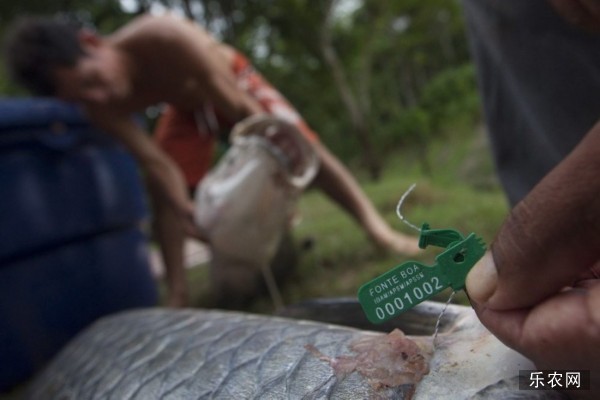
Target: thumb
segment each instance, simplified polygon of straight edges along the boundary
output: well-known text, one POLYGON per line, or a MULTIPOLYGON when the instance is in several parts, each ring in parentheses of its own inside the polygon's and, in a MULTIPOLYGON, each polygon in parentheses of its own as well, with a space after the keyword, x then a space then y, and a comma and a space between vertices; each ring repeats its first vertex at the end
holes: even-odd
POLYGON ((564 161, 547 175, 511 212, 491 246, 491 251, 472 269, 467 278, 466 286, 470 297, 474 302, 491 309, 502 310, 529 307, 571 285, 594 266, 600 257, 600 181, 600 166, 597 155, 600 148, 600 123, 564 161))
POLYGON ((479 304, 485 304, 492 296, 496 290, 498 282, 498 276, 496 266, 494 262, 492 254, 488 251, 469 273, 466 279, 466 290, 471 300, 479 304))

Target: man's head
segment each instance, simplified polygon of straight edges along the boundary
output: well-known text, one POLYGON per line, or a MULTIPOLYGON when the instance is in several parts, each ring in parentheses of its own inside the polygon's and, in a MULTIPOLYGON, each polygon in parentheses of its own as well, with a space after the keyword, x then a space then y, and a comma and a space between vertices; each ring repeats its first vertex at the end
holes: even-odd
POLYGON ((13 79, 36 95, 49 96, 56 96, 66 100, 79 101, 91 103, 105 103, 117 97, 123 96, 128 91, 129 85, 122 60, 112 48, 100 37, 86 30, 80 29, 70 23, 56 19, 31 17, 26 17, 16 22, 7 36, 5 43, 5 57, 9 73, 13 79))
POLYGON ((18 20, 8 34, 5 45, 5 56, 9 72, 12 78, 29 90, 34 94, 47 96, 56 94, 56 83, 53 75, 56 67, 74 67, 79 58, 83 56, 84 52, 79 42, 78 35, 79 30, 75 26, 52 19, 46 19, 29 17, 18 20))

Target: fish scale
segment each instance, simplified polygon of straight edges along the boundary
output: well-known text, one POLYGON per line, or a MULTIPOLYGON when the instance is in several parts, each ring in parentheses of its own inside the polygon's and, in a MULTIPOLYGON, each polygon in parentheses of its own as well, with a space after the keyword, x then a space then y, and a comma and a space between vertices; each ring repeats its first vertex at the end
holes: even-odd
MULTIPOLYGON (((305 346, 312 345, 331 360, 353 356, 353 344, 359 341, 378 339, 385 340, 388 335, 336 325, 270 316, 212 310, 177 310, 157 308, 124 312, 101 319, 73 340, 32 383, 26 399, 41 400, 144 399, 182 400, 203 398, 228 399, 336 399, 353 400, 376 399, 409 399, 411 385, 375 388, 358 370, 342 377, 336 374, 333 367, 312 354, 305 346)), ((523 394, 514 378, 520 370, 534 369, 533 364, 501 343, 482 326, 471 308, 450 304, 429 367, 430 371, 417 386, 414 400, 463 400, 472 398, 496 400, 517 398, 523 394)), ((431 329, 444 304, 425 302, 403 314, 396 322, 407 321, 408 325, 402 327, 409 338, 419 343, 431 343, 431 336, 411 336, 410 325, 418 332, 431 329)), ((558 399, 558 392, 535 391, 527 394, 533 399, 558 399)), ((362 313, 357 303, 352 309, 362 313)))

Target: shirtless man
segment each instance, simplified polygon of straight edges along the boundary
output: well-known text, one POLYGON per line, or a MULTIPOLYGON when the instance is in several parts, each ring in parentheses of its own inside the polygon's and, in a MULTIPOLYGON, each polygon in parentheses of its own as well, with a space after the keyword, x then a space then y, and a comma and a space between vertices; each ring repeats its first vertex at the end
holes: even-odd
MULTIPOLYGON (((201 27, 191 22, 168 15, 159 17, 140 16, 108 37, 100 37, 86 30, 77 30, 54 20, 26 19, 14 26, 7 42, 7 55, 9 70, 17 81, 37 95, 50 95, 82 104, 92 122, 121 141, 131 152, 145 170, 149 190, 156 204, 158 233, 165 261, 169 291, 169 304, 179 306, 187 303, 181 245, 185 235, 200 236, 193 221, 194 208, 181 172, 170 157, 156 145, 146 132, 132 120, 132 115, 158 103, 166 103, 180 111, 193 113, 208 103, 234 123, 249 116, 265 112, 264 107, 236 83, 231 67, 237 53, 233 48, 218 42, 201 27)), ((311 141, 320 159, 320 169, 314 183, 350 213, 378 245, 399 253, 411 254, 418 250, 416 240, 393 231, 378 213, 350 173, 315 137, 311 141)))

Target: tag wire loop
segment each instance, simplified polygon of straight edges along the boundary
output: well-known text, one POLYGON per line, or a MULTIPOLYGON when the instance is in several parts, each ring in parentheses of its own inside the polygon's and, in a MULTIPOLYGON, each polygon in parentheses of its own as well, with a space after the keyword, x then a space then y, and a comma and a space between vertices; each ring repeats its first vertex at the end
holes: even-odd
POLYGON ((434 330, 434 331, 432 342, 435 349, 435 347, 437 338, 441 321, 441 320, 447 309, 453 298, 456 293, 456 291, 452 291, 452 292, 449 297, 445 304, 445 305, 438 317, 436 323, 434 330))
POLYGON ((416 187, 416 183, 413 183, 408 189, 401 197, 397 205, 396 209, 396 213, 400 220, 407 225, 412 228, 418 231, 419 232, 421 232, 421 229, 415 225, 411 223, 403 216, 401 212, 401 208, 405 200, 408 196, 414 189, 416 187))

